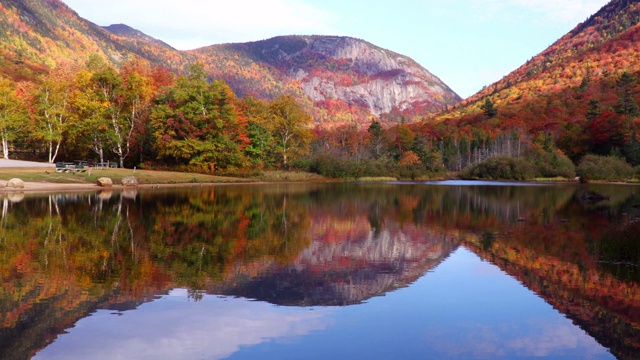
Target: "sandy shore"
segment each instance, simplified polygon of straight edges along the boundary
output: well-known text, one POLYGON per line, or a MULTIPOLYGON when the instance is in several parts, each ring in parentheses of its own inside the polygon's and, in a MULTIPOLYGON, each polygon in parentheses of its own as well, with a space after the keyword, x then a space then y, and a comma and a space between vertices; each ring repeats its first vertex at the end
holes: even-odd
MULTIPOLYGON (((0 181, 0 194, 6 193, 27 192, 86 192, 106 190, 120 190, 130 188, 120 185, 114 185, 111 187, 101 187, 96 184, 78 183, 61 183, 39 182, 24 182, 25 188, 10 188, 6 187, 7 181, 0 181)), ((231 182, 229 183, 184 183, 162 184, 140 184, 134 189, 150 189, 173 188, 185 188, 234 185, 259 184, 263 184, 262 182, 242 183, 231 182)))
MULTIPOLYGON (((96 191, 112 189, 113 190, 119 190, 127 188, 119 184, 112 187, 101 187, 96 184, 88 184, 60 183, 38 182, 25 182, 25 188, 10 188, 6 187, 7 181, 0 181, 0 193, 19 192, 46 192, 69 191, 77 192, 84 191, 96 191)), ((220 185, 231 185, 232 183, 177 183, 173 184, 141 184, 135 188, 142 189, 172 188, 179 187, 183 188, 192 187, 218 186, 220 185)))
POLYGON ((34 182, 25 182, 25 188, 6 188, 7 181, 0 181, 0 193, 5 192, 17 192, 21 191, 36 192, 68 191, 91 191, 103 189, 99 186, 95 184, 84 184, 62 183, 34 182))

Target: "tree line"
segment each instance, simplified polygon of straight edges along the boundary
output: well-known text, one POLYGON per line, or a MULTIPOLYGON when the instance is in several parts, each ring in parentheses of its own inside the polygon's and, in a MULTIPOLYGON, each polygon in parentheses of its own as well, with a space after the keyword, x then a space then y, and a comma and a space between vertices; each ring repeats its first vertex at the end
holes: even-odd
POLYGON ((119 69, 112 68, 99 56, 93 55, 82 65, 70 63, 59 66, 37 82, 15 82, 0 77, 0 134, 3 155, 7 160, 15 154, 27 159, 45 160, 51 163, 62 160, 79 159, 90 159, 101 162, 116 161, 122 167, 144 166, 173 168, 207 172, 248 168, 287 167, 308 149, 311 138, 311 117, 296 102, 292 96, 283 95, 271 101, 263 101, 250 97, 239 99, 228 85, 222 81, 209 79, 201 64, 191 65, 185 75, 175 75, 161 67, 153 67, 140 60, 129 60, 119 69))
POLYGON ((451 170, 472 177, 484 177, 489 173, 518 173, 513 178, 558 177, 571 178, 576 175, 576 166, 589 154, 614 157, 634 166, 640 165, 639 124, 637 97, 638 80, 635 74, 624 72, 594 82, 586 76, 580 85, 563 93, 529 100, 524 108, 521 104, 496 106, 495 97, 487 97, 467 114, 457 118, 429 119, 411 123, 404 119, 394 126, 385 129, 378 119, 354 119, 353 123, 331 128, 313 126, 313 119, 292 96, 282 95, 271 101, 260 100, 250 96, 239 98, 225 81, 212 79, 201 64, 192 64, 184 74, 176 75, 161 67, 153 67, 140 60, 129 60, 118 69, 111 68, 99 55, 93 55, 83 64, 64 64, 52 70, 38 82, 18 83, 0 77, 0 135, 4 157, 17 156, 51 162, 87 159, 101 162, 114 161, 125 167, 158 168, 221 174, 228 173, 243 174, 254 170, 298 168, 334 178, 356 178, 368 176, 390 176, 400 178, 442 177, 451 170), (482 170, 476 167, 493 158, 521 159, 525 162, 494 161, 482 170))

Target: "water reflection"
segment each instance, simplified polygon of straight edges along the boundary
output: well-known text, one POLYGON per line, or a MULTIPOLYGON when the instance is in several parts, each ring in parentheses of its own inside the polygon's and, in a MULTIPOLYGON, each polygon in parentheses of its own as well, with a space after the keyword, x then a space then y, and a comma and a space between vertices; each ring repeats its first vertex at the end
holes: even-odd
POLYGON ((196 303, 189 299, 187 289, 176 289, 155 301, 141 305, 135 312, 116 313, 112 310, 100 310, 81 320, 54 344, 38 354, 34 359, 106 359, 196 359, 200 358, 219 359, 228 357, 244 346, 251 346, 275 340, 281 341, 309 334, 313 331, 325 329, 330 325, 327 315, 332 312, 329 308, 310 311, 299 308, 285 308, 271 306, 265 303, 211 296, 204 296, 196 303))
MULTIPOLYGON (((125 319, 163 329, 157 340, 178 339, 172 325, 154 326, 145 309, 176 302, 197 319, 198 305, 204 313, 230 312, 238 323, 212 321, 202 326, 257 330, 234 342, 226 342, 210 357, 226 356, 261 340, 308 334, 339 321, 326 315, 336 312, 330 306, 389 304, 390 293, 409 286, 411 290, 424 281, 436 282, 432 275, 426 276, 463 247, 499 267, 571 319, 620 358, 632 358, 640 349, 640 292, 638 270, 640 264, 635 219, 640 213, 637 187, 627 186, 563 186, 393 185, 301 185, 229 186, 183 190, 151 190, 122 193, 26 195, 17 203, 4 196, 0 228, 0 322, 0 358, 30 357, 87 314, 95 314, 75 324, 79 328, 90 322, 109 323, 107 309, 120 312, 125 319), (246 323, 236 311, 253 306, 265 318, 262 326, 246 323), (611 199, 596 204, 581 201, 580 194, 587 189, 609 195, 611 199), (284 330, 267 325, 269 314, 275 312, 284 330), (210 295, 234 296, 232 303, 225 300, 210 295), (611 237, 613 228, 628 235, 611 237), (275 309, 262 302, 288 306, 275 309), (322 307, 309 314, 306 306, 322 307), (259 300, 253 303, 236 297, 259 300)), ((512 348, 528 349, 527 340, 553 347, 552 338, 511 339, 502 331, 493 345, 512 344, 512 348)), ((66 352, 82 343, 81 331, 71 331, 75 338, 63 346, 56 342, 45 352, 52 356, 60 345, 66 352)), ((440 334, 429 335, 440 340, 431 344, 432 351, 448 342, 444 322, 440 334)), ((573 334, 572 325, 564 323, 550 334, 573 334)), ((532 350, 521 350, 521 354, 549 356, 532 350)), ((445 282, 437 291, 453 293, 445 282)), ((551 326, 558 318, 548 319, 541 325, 551 326)), ((590 347, 580 335, 573 340, 590 347)), ((406 310, 421 315, 420 306, 406 310)), ((500 293, 518 291, 511 286, 500 293)), ((196 334, 213 331, 202 327, 196 334)), ((500 309, 494 309, 491 316, 498 316, 500 309)), ((441 348, 443 356, 454 356, 441 348)), ((488 293, 485 301, 496 299, 488 293)), ((381 322, 366 326, 384 326, 381 322)))

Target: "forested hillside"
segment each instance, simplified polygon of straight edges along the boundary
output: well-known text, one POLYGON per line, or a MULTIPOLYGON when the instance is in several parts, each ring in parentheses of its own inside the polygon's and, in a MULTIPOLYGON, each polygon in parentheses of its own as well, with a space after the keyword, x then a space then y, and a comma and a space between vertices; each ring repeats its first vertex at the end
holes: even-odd
POLYGON ((355 38, 330 36, 283 36, 251 43, 215 45, 191 51, 178 51, 163 42, 122 24, 103 28, 81 18, 59 0, 1 0, 0 5, 0 131, 3 155, 51 161, 79 158, 116 161, 122 165, 195 170, 207 172, 249 172, 275 168, 298 168, 333 177, 392 176, 403 178, 444 177, 452 170, 466 178, 532 179, 561 177, 566 179, 627 180, 638 175, 640 160, 639 76, 640 5, 637 1, 615 0, 517 70, 462 102, 443 82, 409 58, 355 38))
MULTIPOLYGON (((575 162, 579 162, 588 153, 622 156, 633 165, 640 164, 638 103, 640 99, 638 89, 640 37, 640 5, 637 1, 614 0, 544 51, 510 74, 457 105, 452 110, 427 119, 421 128, 421 132, 431 138, 454 140, 454 152, 468 159, 493 153, 505 155, 512 149, 507 143, 514 138, 522 149, 522 142, 554 145, 575 162), (507 150, 498 150, 496 146, 507 150)), ((457 161, 463 164, 469 161, 457 161)))
POLYGON ((405 56, 380 48, 361 40, 343 37, 305 36, 283 36, 253 43, 214 45, 192 51, 179 51, 161 41, 123 24, 101 27, 84 19, 59 0, 1 0, 0 6, 0 73, 15 81, 38 81, 39 76, 63 63, 84 64, 90 55, 97 54, 113 67, 118 68, 133 58, 141 58, 156 66, 163 66, 177 74, 184 74, 195 62, 204 64, 210 80, 225 80, 240 97, 251 95, 262 100, 272 100, 281 95, 292 95, 313 117, 316 125, 326 128, 348 123, 369 123, 371 117, 381 116, 382 121, 390 124, 397 123, 402 116, 413 117, 425 113, 433 113, 458 102, 460 98, 440 80, 414 61, 405 56))

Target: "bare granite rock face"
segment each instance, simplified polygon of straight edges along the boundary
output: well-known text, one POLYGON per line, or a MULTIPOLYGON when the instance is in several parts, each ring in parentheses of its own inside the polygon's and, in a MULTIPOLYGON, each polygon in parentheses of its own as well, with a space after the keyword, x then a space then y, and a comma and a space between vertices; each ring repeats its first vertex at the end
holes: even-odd
POLYGON ((434 112, 445 106, 457 103, 461 99, 445 83, 410 58, 376 46, 362 40, 346 37, 310 36, 302 38, 307 42, 307 47, 293 54, 281 53, 280 57, 293 63, 305 63, 298 58, 310 57, 314 54, 328 57, 339 63, 337 71, 348 74, 352 82, 348 83, 322 73, 314 75, 313 69, 305 69, 301 67, 291 67, 290 74, 300 81, 304 94, 316 102, 331 99, 339 99, 353 105, 365 106, 375 115, 388 113, 395 109, 402 111, 421 106, 434 112))

